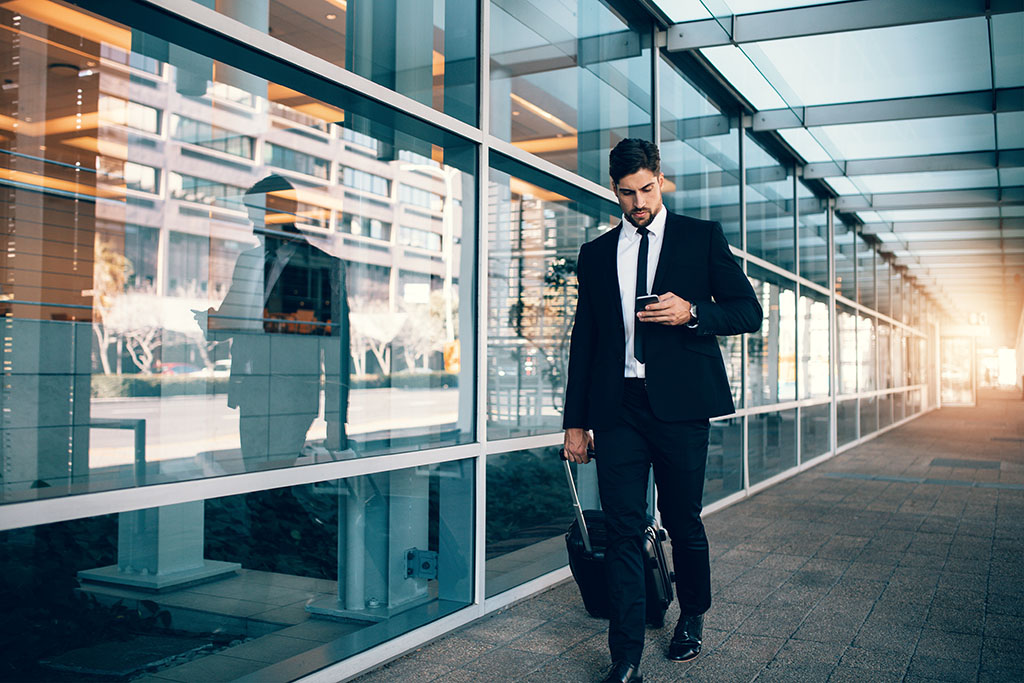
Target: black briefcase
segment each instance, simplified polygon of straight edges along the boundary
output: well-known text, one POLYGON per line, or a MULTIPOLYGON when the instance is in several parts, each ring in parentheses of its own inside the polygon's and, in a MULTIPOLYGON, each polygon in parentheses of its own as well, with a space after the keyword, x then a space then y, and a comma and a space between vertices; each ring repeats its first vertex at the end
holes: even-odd
MULTIPOLYGON (((562 456, 571 493, 576 520, 572 522, 566 535, 566 540, 570 569, 579 588, 586 610, 593 616, 599 618, 609 618, 610 610, 605 564, 606 533, 605 512, 598 510, 582 510, 578 497, 569 462, 565 459, 563 450, 562 456)), ((644 552, 646 595, 646 624, 659 629, 663 626, 665 613, 673 598, 672 583, 675 575, 668 569, 664 545, 667 535, 653 517, 648 517, 648 524, 644 532, 644 552)))

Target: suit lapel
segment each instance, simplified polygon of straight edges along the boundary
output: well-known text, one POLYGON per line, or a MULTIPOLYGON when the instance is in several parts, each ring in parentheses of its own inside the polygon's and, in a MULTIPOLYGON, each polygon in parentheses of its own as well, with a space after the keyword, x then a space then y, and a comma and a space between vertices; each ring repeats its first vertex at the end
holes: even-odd
POLYGON ((652 288, 652 293, 665 293, 665 282, 668 272, 672 269, 675 255, 675 251, 678 247, 677 241, 680 236, 680 230, 672 213, 668 213, 665 223, 661 249, 652 288))
POLYGON ((607 281, 610 285, 610 289, 606 287, 606 299, 616 312, 616 319, 621 309, 620 288, 618 274, 617 256, 619 235, 621 228, 621 223, 610 231, 608 236, 604 241, 607 245, 601 255, 603 268, 597 272, 611 272, 611 277, 607 281))

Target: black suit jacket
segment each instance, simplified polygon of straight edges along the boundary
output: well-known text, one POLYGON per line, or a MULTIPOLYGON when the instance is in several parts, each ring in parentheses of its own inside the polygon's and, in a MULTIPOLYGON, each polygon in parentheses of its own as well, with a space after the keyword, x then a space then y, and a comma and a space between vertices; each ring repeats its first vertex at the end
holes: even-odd
MULTIPOLYGON (((762 321, 762 308, 749 282, 732 254, 720 224, 668 213, 652 294, 671 292, 698 305, 698 326, 694 328, 646 323, 646 363, 647 391, 654 415, 665 421, 704 419, 735 412, 724 364, 716 337, 758 331, 762 321)), ((621 407, 624 383, 625 339, 616 262, 620 225, 582 246, 577 262, 578 300, 571 340, 562 428, 599 429, 613 425, 621 407)))

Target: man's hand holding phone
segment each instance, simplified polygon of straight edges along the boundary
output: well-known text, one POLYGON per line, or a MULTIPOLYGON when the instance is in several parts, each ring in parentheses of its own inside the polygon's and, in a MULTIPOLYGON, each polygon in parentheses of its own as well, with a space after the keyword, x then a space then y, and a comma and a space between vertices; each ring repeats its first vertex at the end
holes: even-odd
POLYGON ((659 295, 651 295, 647 297, 637 297, 637 316, 640 321, 675 326, 687 324, 691 319, 691 309, 690 302, 670 292, 659 295), (653 298, 654 300, 641 305, 641 300, 646 301, 653 298))

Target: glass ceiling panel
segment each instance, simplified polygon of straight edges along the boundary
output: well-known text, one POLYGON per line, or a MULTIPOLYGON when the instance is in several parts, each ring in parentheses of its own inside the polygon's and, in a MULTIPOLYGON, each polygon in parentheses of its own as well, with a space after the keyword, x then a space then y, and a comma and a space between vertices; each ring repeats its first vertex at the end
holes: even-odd
POLYGON ((1000 181, 1002 186, 1007 187, 1024 185, 1024 168, 1012 168, 1008 169, 1001 169, 999 172, 1000 181))
POLYGON ((734 87, 758 110, 782 108, 787 106, 785 101, 738 47, 730 45, 716 47, 704 48, 700 51, 726 79, 734 87))
MULTIPOLYGON (((855 159, 948 153, 989 149, 993 149, 995 144, 995 134, 992 114, 865 123, 821 127, 810 129, 817 139, 830 142, 826 146, 835 149, 841 159, 855 159)), ((1024 139, 1024 133, 1018 131, 1017 135, 1024 139)), ((1000 139, 1001 147, 1009 147, 1000 139)))
POLYGON ((994 65, 996 88, 1018 87, 1024 85, 1024 30, 1024 13, 995 15, 991 17, 993 51, 995 58, 994 65))
POLYGON ((740 14, 808 6, 831 4, 836 4, 828 0, 723 0, 726 5, 731 9, 733 13, 740 14))
POLYGON ((1000 149, 1011 149, 1024 147, 1024 112, 1005 112, 996 115, 999 145, 1000 149))
POLYGON ((782 130, 778 131, 783 138, 805 161, 809 163, 830 161, 831 157, 814 137, 804 128, 795 128, 782 130))
POLYGON ((861 193, 861 191, 848 177, 832 177, 825 180, 840 196, 849 195, 856 195, 861 193))
POLYGON ((999 218, 999 207, 978 207, 972 208, 920 209, 882 211, 878 212, 883 221, 896 222, 958 220, 993 218, 999 218))
POLYGON ((869 193, 909 192, 964 189, 984 187, 997 187, 999 183, 998 173, 994 168, 983 170, 913 173, 860 176, 853 178, 857 185, 869 193))
POLYGON ((991 71, 987 23, 984 17, 969 19, 838 33, 761 42, 747 48, 752 60, 766 73, 777 72, 784 76, 787 88, 784 94, 792 93, 791 106, 799 106, 906 97, 991 88, 991 71), (762 64, 762 56, 771 64, 762 64))
POLYGON ((712 14, 708 10, 699 0, 657 0, 656 5, 674 22, 680 22, 698 20, 711 18, 712 14))

